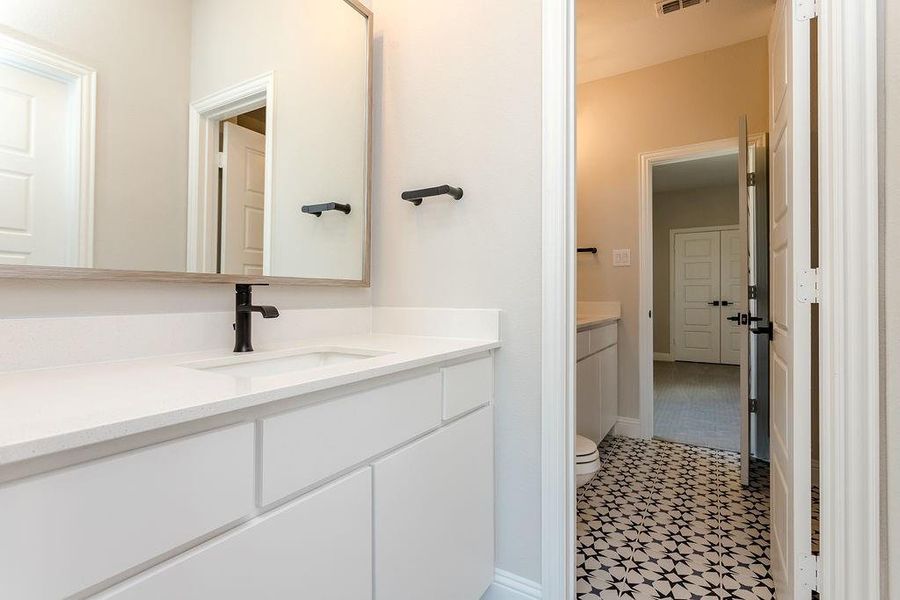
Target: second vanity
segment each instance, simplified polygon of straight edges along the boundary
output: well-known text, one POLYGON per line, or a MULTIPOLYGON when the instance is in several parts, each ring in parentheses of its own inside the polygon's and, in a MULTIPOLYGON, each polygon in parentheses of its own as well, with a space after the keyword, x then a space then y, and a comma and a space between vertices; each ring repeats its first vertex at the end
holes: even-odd
POLYGON ((620 318, 620 305, 614 302, 579 302, 577 314, 576 355, 576 432, 598 444, 613 430, 619 418, 618 395, 618 322, 620 318))
MULTIPOLYGON (((21 599, 94 598, 114 599, 217 598, 413 599, 418 598, 479 598, 493 579, 493 351, 499 347, 497 311, 475 311, 488 330, 476 339, 446 337, 412 327, 264 345, 245 357, 214 351, 0 373, 0 564, 0 597, 21 599)), ((394 314, 393 320, 408 323, 416 319, 394 314)))

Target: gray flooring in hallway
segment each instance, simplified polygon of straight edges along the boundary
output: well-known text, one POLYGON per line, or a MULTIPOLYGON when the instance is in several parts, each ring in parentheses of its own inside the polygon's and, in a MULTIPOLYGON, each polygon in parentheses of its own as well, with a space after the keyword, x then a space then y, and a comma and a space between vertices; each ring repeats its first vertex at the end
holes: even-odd
POLYGON ((739 366, 683 362, 666 362, 656 361, 654 365, 654 436, 660 439, 692 445, 731 451, 739 451, 740 427, 739 366))

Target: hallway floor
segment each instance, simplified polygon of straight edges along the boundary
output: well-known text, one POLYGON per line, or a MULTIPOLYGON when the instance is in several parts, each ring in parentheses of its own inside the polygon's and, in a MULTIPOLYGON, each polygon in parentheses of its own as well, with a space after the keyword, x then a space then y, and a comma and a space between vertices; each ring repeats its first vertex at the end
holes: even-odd
POLYGON ((660 439, 716 449, 738 451, 740 435, 740 371, 738 366, 687 362, 667 362, 655 361, 654 366, 654 436, 660 439))
POLYGON ((769 574, 768 464, 760 462, 753 465, 750 486, 744 490, 739 481, 739 457, 736 453, 662 441, 610 437, 601 444, 601 472, 579 493, 577 524, 578 552, 576 569, 578 600, 653 599, 773 599, 773 584, 769 574))

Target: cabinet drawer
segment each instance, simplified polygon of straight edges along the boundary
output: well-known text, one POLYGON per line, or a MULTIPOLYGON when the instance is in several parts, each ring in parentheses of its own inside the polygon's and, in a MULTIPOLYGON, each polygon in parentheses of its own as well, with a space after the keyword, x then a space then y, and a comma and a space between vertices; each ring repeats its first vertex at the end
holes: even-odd
POLYGON ((375 600, 466 600, 480 598, 492 581, 494 572, 493 433, 492 407, 486 407, 378 461, 374 466, 375 600))
POLYGON ((617 343, 617 324, 613 323, 589 331, 590 335, 590 353, 597 352, 612 345, 617 343))
POLYGON ((590 347, 590 331, 577 332, 576 339, 576 356, 578 360, 585 357, 591 352, 590 347))
POLYGON ((450 419, 483 405, 490 403, 493 396, 493 358, 489 356, 480 359, 448 367, 442 369, 443 375, 443 419, 450 419))
POLYGON ((253 424, 244 424, 162 444, 19 481, 0 487, 0 597, 20 600, 65 598, 244 516, 254 510, 253 424))
POLYGON ((324 600, 369 600, 372 596, 372 501, 371 468, 367 468, 273 511, 112 589, 100 597, 106 600, 153 600, 191 598, 200 599, 233 600, 289 598, 324 600))
POLYGON ((262 424, 262 505, 267 504, 308 487, 339 472, 348 469, 377 454, 390 449, 441 424, 441 399, 442 377, 438 371, 424 376, 396 382, 263 419, 262 424))

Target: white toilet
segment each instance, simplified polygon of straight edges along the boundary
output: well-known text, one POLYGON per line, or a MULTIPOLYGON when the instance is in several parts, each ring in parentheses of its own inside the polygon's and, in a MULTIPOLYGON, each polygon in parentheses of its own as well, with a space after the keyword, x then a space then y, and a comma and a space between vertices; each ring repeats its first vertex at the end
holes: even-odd
POLYGON ((600 460, 597 445, 590 439, 580 435, 576 435, 575 450, 576 460, 575 471, 577 488, 580 488, 590 481, 600 468, 600 460))

